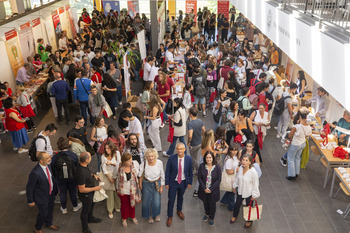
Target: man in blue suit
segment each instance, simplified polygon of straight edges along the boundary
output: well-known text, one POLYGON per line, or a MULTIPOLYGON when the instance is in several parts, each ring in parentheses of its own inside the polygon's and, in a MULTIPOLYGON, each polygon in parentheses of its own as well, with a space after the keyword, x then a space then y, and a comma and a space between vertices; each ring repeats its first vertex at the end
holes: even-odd
POLYGON ((192 158, 184 153, 186 149, 184 143, 177 143, 176 148, 177 154, 172 155, 169 159, 167 163, 165 175, 165 186, 168 190, 168 203, 167 214, 168 218, 166 223, 169 228, 172 223, 173 211, 176 195, 177 193, 177 214, 180 218, 180 219, 184 220, 185 216, 182 212, 183 196, 185 192, 186 188, 190 188, 192 185, 193 174, 192 171, 192 158))
POLYGON ((37 159, 39 163, 35 166, 29 175, 28 182, 26 188, 27 201, 29 206, 32 207, 37 206, 39 211, 36 222, 35 227, 35 233, 42 233, 42 226, 45 224, 47 228, 53 230, 57 230, 60 228, 57 226, 52 224, 54 203, 55 195, 57 191, 54 178, 52 175, 52 170, 50 166, 51 158, 49 154, 45 152, 38 153, 37 159))

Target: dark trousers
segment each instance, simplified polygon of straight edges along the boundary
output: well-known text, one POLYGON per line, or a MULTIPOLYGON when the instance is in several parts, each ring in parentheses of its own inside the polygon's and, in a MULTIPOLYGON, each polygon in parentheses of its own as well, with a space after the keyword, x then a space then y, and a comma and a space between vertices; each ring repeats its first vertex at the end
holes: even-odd
POLYGON ((179 184, 174 180, 172 181, 170 181, 169 188, 168 197, 168 201, 167 216, 169 217, 173 217, 173 210, 175 202, 176 194, 177 196, 177 211, 182 211, 183 197, 184 194, 186 189, 186 181, 184 180, 179 184))
POLYGON ((222 43, 225 43, 227 41, 228 31, 222 31, 221 39, 222 43))
POLYGON ((113 97, 105 97, 106 102, 107 102, 111 109, 114 117, 115 115, 116 117, 116 110, 115 112, 116 102, 116 98, 117 100, 116 96, 111 96, 113 97))
POLYGON ((81 112, 82 117, 83 116, 85 123, 84 125, 86 126, 87 124, 87 113, 89 114, 90 118, 90 123, 93 125, 94 122, 88 105, 88 101, 79 101, 80 108, 81 112))
POLYGON ((256 134, 256 139, 254 143, 254 149, 258 155, 259 157, 260 162, 262 162, 262 159, 260 149, 259 147, 257 135, 256 134))
POLYGON ((210 193, 205 193, 203 202, 205 211, 205 214, 208 215, 210 220, 214 220, 216 209, 216 202, 212 201, 212 197, 211 199, 212 194, 210 193))
POLYGON ((50 196, 49 194, 49 202, 47 203, 41 204, 37 204, 37 205, 39 212, 36 220, 35 229, 37 230, 41 230, 43 225, 50 226, 52 225, 53 215, 54 203, 55 195, 53 191, 50 196))
POLYGON ((122 96, 123 98, 122 93, 122 85, 119 85, 117 88, 117 95, 118 101, 122 101, 122 96))
POLYGON ((67 98, 63 100, 57 100, 56 98, 56 104, 58 117, 58 121, 61 122, 62 122, 62 107, 64 108, 66 120, 67 124, 70 120, 70 116, 68 106, 68 98, 67 98))
POLYGON ((79 199, 81 200, 82 204, 82 209, 80 217, 83 230, 84 231, 85 231, 90 228, 88 228, 88 223, 89 219, 91 222, 94 218, 93 213, 94 206, 93 199, 94 192, 90 192, 92 193, 83 194, 79 194, 79 199))
POLYGON ((29 117, 29 118, 26 122, 27 125, 29 130, 33 128, 34 127, 34 123, 32 119, 32 118, 29 117))
MULTIPOLYGON (((238 214, 239 216, 240 208, 241 207, 244 197, 243 199, 241 195, 238 195, 238 192, 236 188, 237 197, 236 202, 235 204, 233 213, 233 217, 237 218, 238 214)), ((250 196, 244 199, 246 199, 246 205, 250 205, 249 204, 251 200, 252 196, 250 196)))
POLYGON ((77 198, 76 187, 76 183, 75 181, 72 181, 68 182, 58 183, 57 185, 60 192, 60 197, 61 207, 64 209, 66 209, 67 199, 67 191, 69 191, 70 198, 73 206, 76 207, 77 207, 77 198))
POLYGON ((235 130, 230 130, 226 132, 226 142, 229 146, 230 145, 231 139, 234 138, 236 134, 235 130))
POLYGON ((220 201, 222 204, 227 205, 228 210, 232 211, 234 209, 235 203, 235 193, 231 192, 225 192, 225 193, 221 200, 220 201))

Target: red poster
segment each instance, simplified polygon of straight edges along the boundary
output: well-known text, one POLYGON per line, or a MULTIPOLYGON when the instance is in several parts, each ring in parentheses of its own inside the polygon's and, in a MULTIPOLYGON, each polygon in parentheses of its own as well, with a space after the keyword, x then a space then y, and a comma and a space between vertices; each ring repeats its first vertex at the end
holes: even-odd
POLYGON ((139 11, 139 1, 137 0, 128 0, 127 3, 128 8, 128 12, 129 14, 132 18, 136 16, 136 13, 140 12, 139 11))
POLYGON ((76 27, 74 22, 71 9, 70 10, 70 5, 66 5, 65 7, 67 16, 68 16, 70 23, 70 25, 72 32, 74 38, 77 33, 76 27))
POLYGON ((59 14, 65 13, 64 12, 64 7, 60 7, 59 10, 59 14))
POLYGON ((17 33, 15 29, 12 30, 5 33, 5 35, 6 41, 11 39, 17 36, 17 33))
POLYGON ((191 13, 192 11, 193 8, 194 10, 194 14, 197 15, 197 0, 186 0, 186 12, 184 13, 191 13))
POLYGON ((57 11, 58 10, 52 12, 52 17, 54 25, 54 27, 56 34, 60 34, 62 31, 62 27, 60 21, 59 15, 57 11))
POLYGON ((27 23, 20 25, 20 30, 23 30, 29 27, 30 27, 30 23, 28 21, 27 23))
POLYGON ((40 23, 40 18, 39 17, 37 18, 33 20, 32 19, 32 23, 33 27, 35 27, 39 25, 40 23))
POLYGON ((227 0, 219 0, 218 3, 218 14, 224 14, 227 19, 229 20, 229 1, 227 0))

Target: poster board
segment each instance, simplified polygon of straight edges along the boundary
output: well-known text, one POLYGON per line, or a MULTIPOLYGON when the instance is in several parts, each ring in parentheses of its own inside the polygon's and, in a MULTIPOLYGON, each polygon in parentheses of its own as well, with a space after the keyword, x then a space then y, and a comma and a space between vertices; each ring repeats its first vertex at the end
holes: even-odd
MULTIPOLYGON (((35 47, 36 49, 38 45, 37 41, 38 39, 43 37, 44 34, 42 30, 40 17, 37 18, 32 20, 31 21, 31 22, 33 33, 35 45, 35 47)), ((35 50, 35 53, 37 53, 37 50, 35 50)))
POLYGON ((137 32, 137 37, 139 46, 139 50, 141 55, 141 59, 144 60, 146 58, 147 54, 146 49, 145 32, 145 30, 143 30, 138 33, 137 32))
POLYGON ((104 1, 102 2, 105 15, 107 16, 110 11, 110 10, 117 11, 118 11, 119 14, 120 12, 120 3, 119 1, 115 1, 111 0, 113 1, 109 0, 111 1, 104 1))
POLYGON ((18 40, 18 36, 16 30, 14 29, 10 31, 5 33, 6 42, 5 43, 7 53, 10 63, 10 64, 16 78, 16 76, 18 71, 24 64, 24 63, 18 40))
POLYGON ((194 9, 195 19, 196 21, 197 15, 197 0, 186 0, 185 13, 187 13, 187 14, 191 13, 192 9, 194 9))
POLYGON ((32 58, 35 54, 35 42, 32 28, 29 21, 27 23, 20 25, 20 29, 18 37, 19 37, 21 52, 24 59, 25 61, 27 57, 32 56, 32 58))
POLYGON ((158 47, 160 43, 163 43, 164 35, 166 31, 165 25, 166 27, 165 18, 165 1, 163 1, 159 8, 157 13, 158 27, 158 47))
POLYGON ((52 12, 52 19, 54 27, 55 32, 58 36, 62 31, 62 26, 60 20, 59 15, 57 10, 56 10, 52 12))
POLYGON ((52 51, 56 51, 57 49, 56 37, 54 28, 53 27, 52 21, 53 20, 50 19, 46 20, 44 24, 45 24, 46 34, 47 34, 48 42, 52 47, 52 51))
POLYGON ((229 19, 229 1, 225 0, 218 0, 218 4, 217 11, 218 14, 223 14, 227 19, 228 21, 229 19))
POLYGON ((139 1, 137 0, 128 0, 127 3, 128 8, 128 12, 131 17, 131 18, 135 17, 136 13, 140 12, 139 11, 139 1))
POLYGON ((74 19, 72 13, 72 8, 71 10, 70 5, 66 5, 65 7, 66 11, 66 14, 67 18, 69 21, 70 28, 72 33, 72 36, 74 39, 77 33, 76 22, 75 24, 74 19))

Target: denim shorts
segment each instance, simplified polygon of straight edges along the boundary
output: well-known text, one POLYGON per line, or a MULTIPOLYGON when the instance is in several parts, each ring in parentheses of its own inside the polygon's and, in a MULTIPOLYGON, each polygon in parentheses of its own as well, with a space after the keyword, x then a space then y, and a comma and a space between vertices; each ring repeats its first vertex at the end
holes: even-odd
POLYGON ((198 97, 194 96, 195 104, 198 104, 198 102, 203 105, 204 103, 205 105, 206 99, 205 101, 205 97, 198 97))

